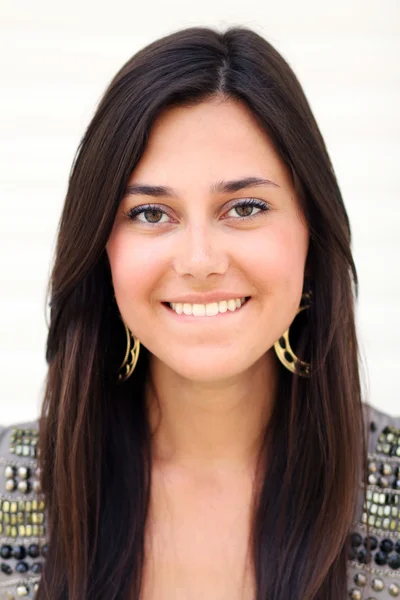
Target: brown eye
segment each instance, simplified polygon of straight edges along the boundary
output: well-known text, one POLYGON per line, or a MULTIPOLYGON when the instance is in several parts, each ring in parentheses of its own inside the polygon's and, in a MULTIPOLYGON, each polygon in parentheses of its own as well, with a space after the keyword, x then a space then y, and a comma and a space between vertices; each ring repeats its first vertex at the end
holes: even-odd
POLYGON ((157 222, 160 220, 156 218, 158 213, 159 216, 161 212, 161 211, 153 209, 154 210, 147 210, 143 212, 143 216, 144 214, 146 217, 146 221, 147 219, 151 222, 157 222))
MULTIPOLYGON (((161 221, 163 215, 169 217, 168 213, 159 205, 147 205, 143 206, 137 206, 124 213, 127 218, 132 222, 136 222, 149 227, 168 222, 169 221, 161 221), (139 218, 142 214, 144 218, 139 218)), ((229 209, 228 213, 234 210, 238 216, 233 216, 233 220, 248 220, 256 217, 260 214, 269 210, 269 205, 262 201, 252 198, 248 198, 239 202, 230 209, 229 209), (254 215, 254 209, 258 209, 258 210, 254 215), (241 210, 243 214, 239 214, 241 210)))
POLYGON ((147 205, 145 206, 140 206, 134 207, 125 213, 124 213, 127 218, 131 221, 137 222, 142 224, 151 226, 160 223, 160 215, 168 215, 162 208, 156 205, 147 205), (144 215, 143 219, 138 219, 139 215, 144 215), (159 218, 156 217, 159 216, 159 218))
POLYGON ((251 215, 253 210, 254 210, 254 207, 250 205, 239 205, 235 207, 234 206, 234 210, 237 210, 239 214, 239 216, 244 217, 249 216, 251 215), (244 214, 240 214, 241 211, 244 214))
POLYGON ((242 201, 231 208, 228 212, 236 211, 236 214, 239 214, 239 220, 244 219, 248 220, 254 218, 260 214, 269 210, 269 206, 265 203, 253 198, 249 198, 249 199, 242 201), (254 213, 255 208, 260 210, 254 213))

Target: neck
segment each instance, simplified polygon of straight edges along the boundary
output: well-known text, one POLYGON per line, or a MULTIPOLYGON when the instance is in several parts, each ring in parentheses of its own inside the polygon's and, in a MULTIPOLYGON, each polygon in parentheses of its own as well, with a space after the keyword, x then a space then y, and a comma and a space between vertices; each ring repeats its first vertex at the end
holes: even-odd
POLYGON ((271 350, 246 371, 224 381, 208 383, 191 381, 184 378, 152 355, 150 363, 150 382, 147 387, 146 396, 147 407, 152 435, 152 456, 155 465, 168 467, 173 466, 184 467, 194 471, 246 471, 255 464, 262 442, 264 432, 269 420, 275 400, 277 379, 277 362, 271 350))

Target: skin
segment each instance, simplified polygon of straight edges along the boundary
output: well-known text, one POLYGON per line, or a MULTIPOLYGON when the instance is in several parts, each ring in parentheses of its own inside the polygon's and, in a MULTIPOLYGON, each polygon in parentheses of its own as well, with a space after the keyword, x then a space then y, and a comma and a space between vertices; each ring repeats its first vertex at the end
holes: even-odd
POLYGON ((296 195, 291 174, 276 152, 269 138, 243 102, 216 98, 193 107, 173 107, 162 113, 152 128, 146 150, 131 175, 129 184, 166 185, 176 190, 176 197, 152 197, 141 195, 126 195, 121 202, 107 246, 116 300, 123 319, 132 332, 151 353, 150 369, 162 411, 161 422, 150 387, 147 391, 147 403, 153 430, 153 457, 155 466, 183 481, 182 477, 214 489, 223 481, 233 482, 228 488, 232 492, 239 478, 250 473, 276 398, 276 387, 279 370, 283 368, 277 360, 273 345, 294 320, 301 298, 309 240, 309 232, 296 195), (175 319, 161 303, 187 293, 201 293, 216 290, 236 290, 239 296, 251 296, 251 301, 236 313, 222 315, 218 322, 211 317, 202 317, 191 323, 175 319), (217 181, 236 179, 248 176, 260 177, 273 181, 277 186, 255 186, 232 193, 210 193, 210 186, 217 181), (132 222, 123 214, 133 207, 150 203, 160 205, 165 212, 142 213, 132 222), (267 204, 269 211, 238 207, 239 200, 255 198, 267 204), (238 218, 250 214, 255 218, 238 218))

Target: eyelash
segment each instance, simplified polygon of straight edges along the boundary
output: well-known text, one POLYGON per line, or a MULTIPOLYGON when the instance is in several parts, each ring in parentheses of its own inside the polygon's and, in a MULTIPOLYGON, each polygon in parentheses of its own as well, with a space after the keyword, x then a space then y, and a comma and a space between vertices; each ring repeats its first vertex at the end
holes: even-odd
MULTIPOLYGON (((234 220, 249 220, 254 218, 269 210, 269 205, 254 198, 248 198, 236 204, 229 209, 228 212, 231 210, 240 206, 251 206, 262 209, 260 210, 262 211, 254 215, 238 217, 234 220)), ((137 221, 136 217, 140 214, 147 212, 154 211, 160 212, 168 215, 168 213, 158 205, 154 204, 147 204, 149 205, 136 206, 123 214, 131 221, 137 221)), ((160 224, 158 223, 152 223, 140 221, 141 224, 146 226, 153 227, 160 224)))

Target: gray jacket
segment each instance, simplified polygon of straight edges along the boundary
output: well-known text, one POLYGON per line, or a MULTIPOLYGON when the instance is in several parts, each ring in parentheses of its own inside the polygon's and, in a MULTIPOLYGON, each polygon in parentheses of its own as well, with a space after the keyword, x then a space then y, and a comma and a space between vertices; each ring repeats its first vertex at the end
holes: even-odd
MULTIPOLYGON (((348 598, 355 600, 389 600, 395 597, 400 598, 400 417, 394 418, 364 403, 364 422, 370 436, 368 453, 369 475, 365 486, 361 484, 359 504, 351 535, 352 543, 349 558, 348 598), (370 510, 370 530, 372 538, 372 560, 370 565, 365 565, 366 502, 370 510)), ((40 489, 36 450, 38 430, 38 421, 31 421, 0 428, 0 600, 13 600, 21 597, 34 598, 48 550, 46 536, 46 514, 45 501, 40 489)))

